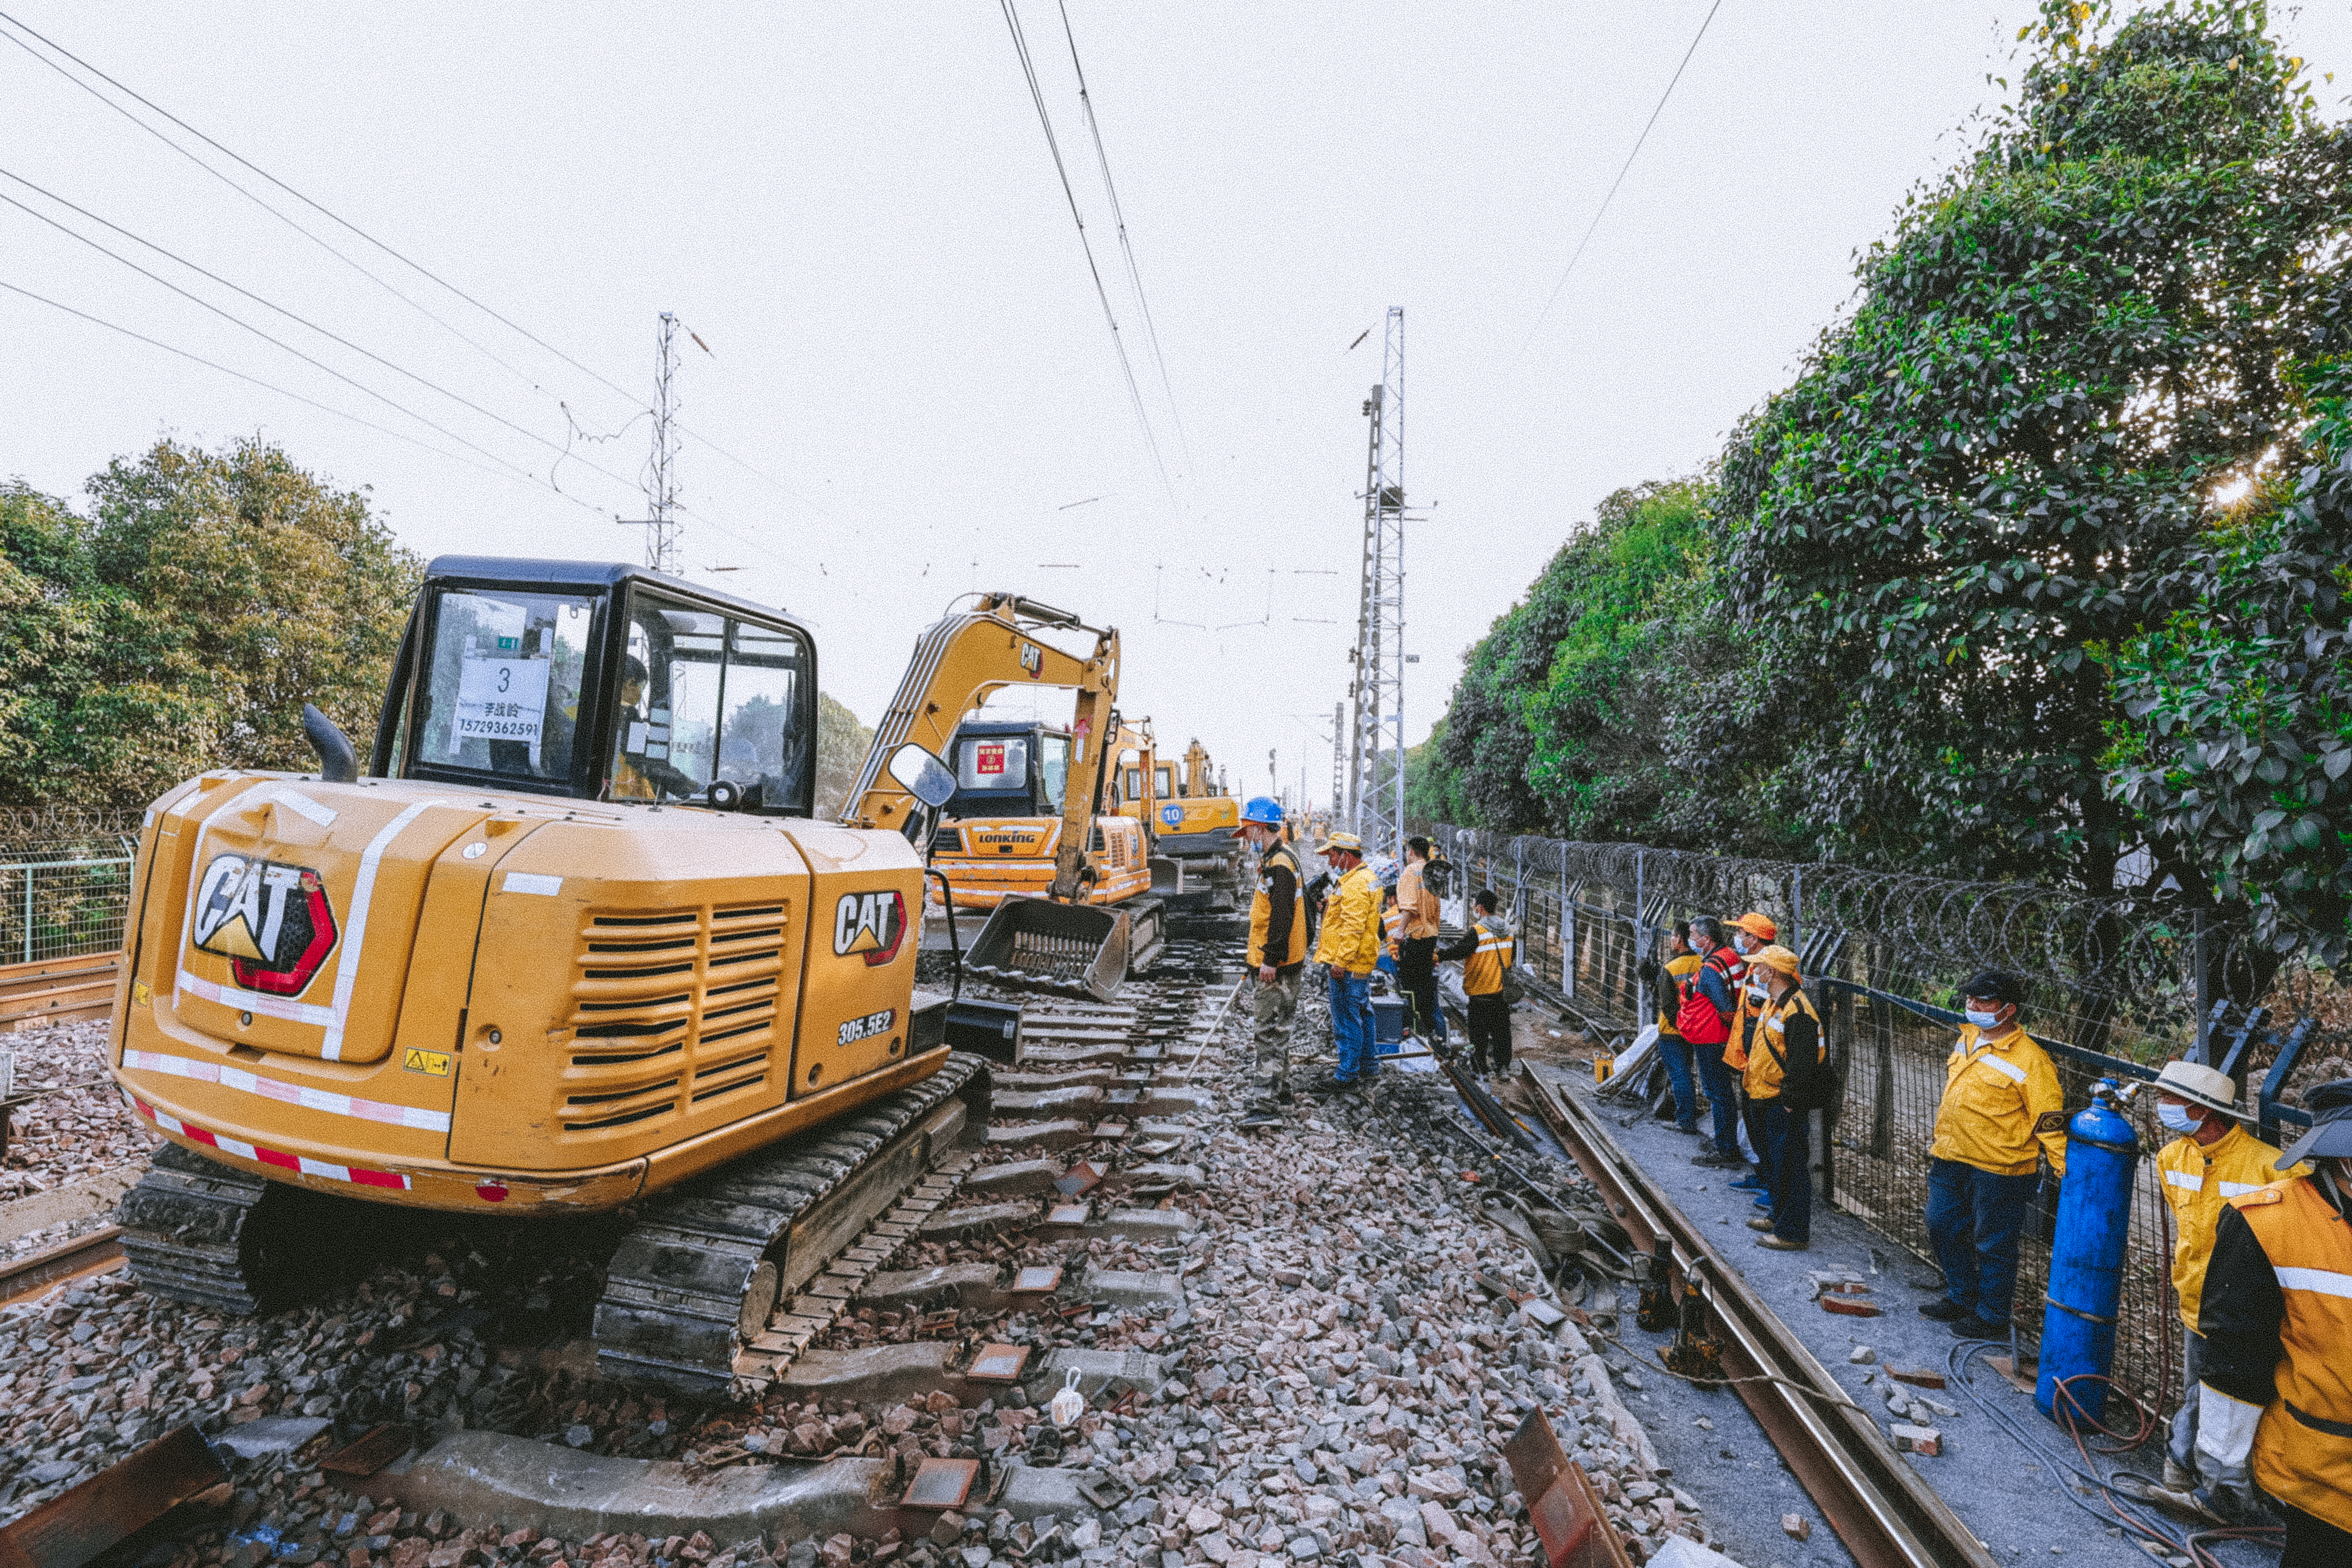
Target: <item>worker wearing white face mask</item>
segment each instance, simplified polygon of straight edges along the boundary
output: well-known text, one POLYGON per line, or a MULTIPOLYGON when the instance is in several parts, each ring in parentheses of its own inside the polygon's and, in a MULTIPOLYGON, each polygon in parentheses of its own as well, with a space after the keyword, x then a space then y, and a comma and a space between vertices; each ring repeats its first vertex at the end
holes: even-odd
MULTIPOLYGON (((2215 1068, 2183 1060, 2167 1063, 2157 1079, 2158 1121, 2167 1131, 2179 1135, 2157 1152, 2162 1191, 2179 1228, 2170 1273, 2184 1328, 2185 1399, 2173 1422, 2164 1468, 2165 1486, 2179 1492, 2199 1485, 2194 1458, 2204 1342, 2199 1329, 2199 1310, 2221 1210, 2228 1200, 2250 1194, 2279 1179, 2273 1164, 2280 1152, 2238 1125, 2233 1081, 2215 1068)), ((2289 1173, 2308 1173, 2306 1166, 2289 1173)))
POLYGON ((2048 1055, 2020 1026, 2023 983, 2012 974, 1985 970, 1964 985, 1965 1020, 1947 1064, 1948 1082, 1937 1111, 1928 1178, 1927 1224, 1936 1258, 1946 1277, 1946 1296, 1919 1307, 1923 1315, 1946 1322, 1963 1338, 2001 1338, 2007 1335, 2021 1235, 2037 1184, 2037 1163, 2045 1159, 2054 1180, 2064 1176, 2066 1132, 2061 1086, 2048 1055))

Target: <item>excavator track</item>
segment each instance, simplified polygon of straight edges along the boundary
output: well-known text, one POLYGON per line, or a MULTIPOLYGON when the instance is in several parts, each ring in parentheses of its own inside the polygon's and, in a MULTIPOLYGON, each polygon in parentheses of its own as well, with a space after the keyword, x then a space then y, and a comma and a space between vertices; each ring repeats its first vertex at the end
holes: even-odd
POLYGON ((604 1376, 705 1396, 723 1395, 731 1384, 738 1355, 765 1328, 773 1307, 815 1278, 850 1241, 927 1174, 967 1125, 986 1122, 989 1086, 986 1060, 959 1051, 932 1077, 826 1126, 741 1159, 644 1202, 613 1257, 593 1326, 604 1376))
POLYGON ((240 1315, 257 1310, 278 1280, 261 1242, 273 1228, 265 1201, 284 1189, 260 1177, 207 1160, 173 1144, 157 1149, 147 1173, 121 1201, 117 1216, 123 1248, 134 1277, 147 1294, 240 1315))
MULTIPOLYGON (((739 1159, 640 1203, 612 1258, 593 1323, 604 1375, 706 1396, 726 1393, 743 1347, 765 1328, 775 1304, 810 1282, 866 1225, 927 1175, 967 1125, 985 1124, 990 1083, 985 1058, 954 1051, 930 1078, 811 1131, 739 1159)), ((166 1144, 117 1211, 124 1250, 139 1286, 149 1294, 235 1315, 267 1310, 301 1284, 304 1236, 316 1247, 328 1206, 349 1202, 305 1193, 166 1144)))

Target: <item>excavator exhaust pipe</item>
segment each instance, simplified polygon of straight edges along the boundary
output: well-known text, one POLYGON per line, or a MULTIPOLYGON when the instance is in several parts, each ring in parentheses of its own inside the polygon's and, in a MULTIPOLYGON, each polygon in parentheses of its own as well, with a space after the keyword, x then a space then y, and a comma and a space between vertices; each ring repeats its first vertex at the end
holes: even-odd
POLYGON ((1132 931, 1126 912, 1096 906, 1061 903, 1040 898, 1006 898, 992 914, 965 959, 966 972, 1016 989, 1041 991, 1076 998, 1111 1002, 1128 973, 1132 931))

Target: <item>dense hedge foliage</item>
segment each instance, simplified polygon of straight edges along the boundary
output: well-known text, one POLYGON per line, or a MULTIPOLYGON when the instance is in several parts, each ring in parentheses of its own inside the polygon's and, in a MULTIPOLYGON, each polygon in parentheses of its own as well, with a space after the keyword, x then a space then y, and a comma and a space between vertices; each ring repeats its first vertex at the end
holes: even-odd
POLYGON ((1795 381, 1741 423, 1707 481, 1620 491, 1475 649, 1416 788, 1425 805, 1482 826, 1671 844, 1803 852, 2109 889, 2123 854, 2143 845, 2191 895, 2252 902, 2282 942, 2305 932, 2339 950, 2352 900, 2352 726, 2340 672, 2352 516, 2344 413, 2352 381, 2352 131, 2319 117, 2303 65, 2276 47, 2260 5, 2181 1, 2116 18, 2103 8, 2053 2, 2027 35, 2019 102, 1993 117, 1961 165, 1905 203, 1889 237, 1863 258, 1856 305, 1818 340, 1795 381))

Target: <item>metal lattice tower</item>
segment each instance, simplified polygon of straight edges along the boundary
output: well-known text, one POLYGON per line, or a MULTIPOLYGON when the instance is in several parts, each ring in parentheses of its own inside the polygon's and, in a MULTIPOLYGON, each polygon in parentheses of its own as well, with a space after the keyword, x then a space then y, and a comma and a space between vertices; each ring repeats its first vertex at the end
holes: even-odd
POLYGON ((1348 798, 1348 729, 1345 703, 1335 703, 1332 739, 1334 750, 1330 809, 1333 818, 1337 820, 1348 798))
POLYGON ((1364 402, 1369 425, 1362 562, 1354 687, 1356 720, 1351 745, 1350 814, 1367 851, 1402 856, 1404 833, 1405 779, 1402 702, 1403 666, 1403 549, 1405 495, 1402 478, 1404 348, 1402 307, 1390 307, 1386 319, 1383 378, 1364 402))
POLYGON ((660 316, 651 458, 647 469, 646 565, 652 569, 674 574, 677 569, 679 524, 676 521, 677 486, 674 383, 677 362, 675 337, 679 324, 674 314, 664 310, 660 316))

